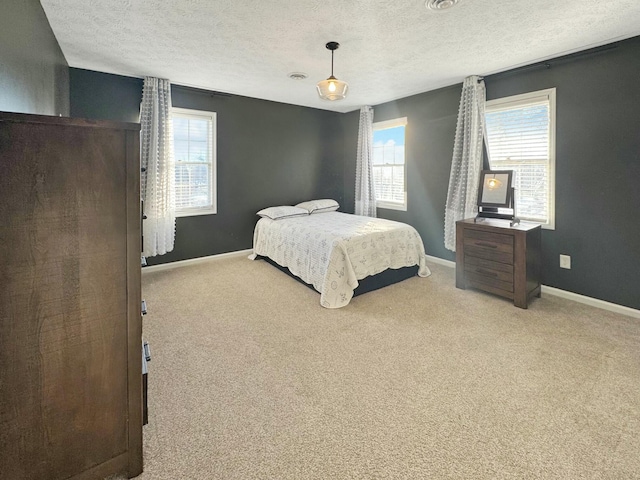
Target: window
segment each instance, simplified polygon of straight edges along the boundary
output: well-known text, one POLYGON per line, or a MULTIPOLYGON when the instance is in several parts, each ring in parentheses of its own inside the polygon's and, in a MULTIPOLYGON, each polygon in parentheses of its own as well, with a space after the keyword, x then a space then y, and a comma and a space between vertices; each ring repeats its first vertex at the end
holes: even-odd
POLYGON ((544 228, 555 229, 555 88, 546 90, 488 101, 485 109, 487 144, 490 168, 496 170, 514 169, 515 179, 516 214, 521 219, 541 223, 544 228))
POLYGON ((208 214, 216 213, 215 170, 215 146, 216 114, 212 112, 208 112, 173 108, 171 113, 174 143, 176 216, 184 216, 208 214))
POLYGON ((377 202, 377 207, 400 210, 407 210, 405 154, 405 128, 408 120, 405 117, 373 124, 373 169, 374 186, 377 202))

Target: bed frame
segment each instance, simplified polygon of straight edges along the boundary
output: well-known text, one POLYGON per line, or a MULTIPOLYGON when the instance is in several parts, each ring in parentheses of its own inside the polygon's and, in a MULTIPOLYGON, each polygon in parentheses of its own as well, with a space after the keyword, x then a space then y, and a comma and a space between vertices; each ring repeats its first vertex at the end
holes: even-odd
MULTIPOLYGON (((397 283, 417 275, 420 266, 416 265, 415 266, 405 267, 398 269, 388 269, 376 275, 366 277, 358 281, 359 285, 354 291, 353 297, 379 289, 392 284, 397 283)), ((268 257, 257 255, 255 260, 262 259, 288 275, 304 285, 310 288, 315 292, 318 293, 316 289, 311 285, 303 281, 302 279, 291 273, 289 269, 278 264, 268 257)))

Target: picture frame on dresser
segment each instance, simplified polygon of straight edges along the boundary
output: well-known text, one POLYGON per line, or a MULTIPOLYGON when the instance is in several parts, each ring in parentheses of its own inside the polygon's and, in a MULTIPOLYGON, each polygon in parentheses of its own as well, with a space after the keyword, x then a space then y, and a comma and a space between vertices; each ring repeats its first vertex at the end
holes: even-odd
POLYGON ((512 202, 513 170, 482 170, 481 175, 478 193, 478 206, 480 207, 511 208, 512 202))
POLYGON ((475 222, 482 221, 486 218, 495 218, 509 220, 511 227, 519 222, 516 213, 514 179, 516 173, 512 170, 481 170, 477 203, 478 211, 475 222))

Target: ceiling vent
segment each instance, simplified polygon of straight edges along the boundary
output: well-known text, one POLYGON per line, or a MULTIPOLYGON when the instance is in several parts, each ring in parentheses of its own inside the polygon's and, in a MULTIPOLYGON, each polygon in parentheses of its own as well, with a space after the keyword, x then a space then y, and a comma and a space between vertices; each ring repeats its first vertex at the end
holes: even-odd
POLYGON ((454 6, 458 3, 458 0, 426 0, 425 6, 432 10, 439 11, 448 9, 454 6))
POLYGON ((302 72, 293 72, 288 74, 289 78, 293 79, 294 80, 303 80, 309 77, 308 76, 308 75, 302 72))

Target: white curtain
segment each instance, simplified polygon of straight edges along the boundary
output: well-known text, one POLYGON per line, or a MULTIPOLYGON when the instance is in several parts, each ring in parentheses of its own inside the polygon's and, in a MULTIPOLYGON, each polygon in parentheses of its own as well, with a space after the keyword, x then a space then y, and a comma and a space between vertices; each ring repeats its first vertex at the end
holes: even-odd
POLYGON ((456 250, 456 221, 475 216, 477 212, 477 198, 480 173, 482 169, 482 158, 485 118, 484 114, 486 95, 484 82, 479 76, 468 76, 463 83, 462 92, 459 109, 445 213, 444 243, 446 248, 452 251, 456 250))
POLYGON ((175 168, 173 154, 172 124, 169 116, 171 107, 171 88, 169 80, 150 77, 145 77, 141 110, 141 163, 142 169, 141 190, 146 218, 143 222, 143 255, 148 257, 164 254, 173 250, 175 233, 175 168))
POLYGON ((376 203, 372 169, 373 155, 373 119, 374 111, 372 107, 368 106, 363 106, 360 110, 360 115, 357 154, 355 197, 355 214, 365 216, 376 217, 376 203))

